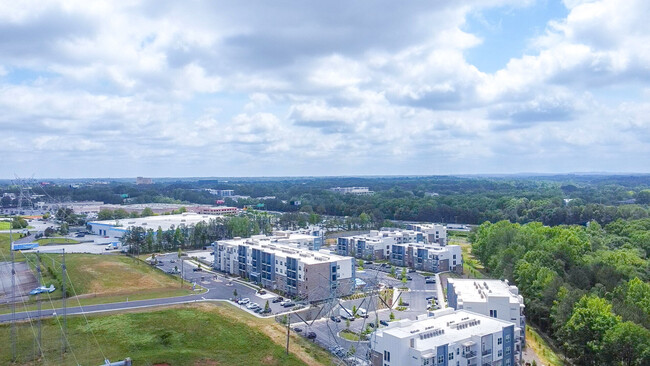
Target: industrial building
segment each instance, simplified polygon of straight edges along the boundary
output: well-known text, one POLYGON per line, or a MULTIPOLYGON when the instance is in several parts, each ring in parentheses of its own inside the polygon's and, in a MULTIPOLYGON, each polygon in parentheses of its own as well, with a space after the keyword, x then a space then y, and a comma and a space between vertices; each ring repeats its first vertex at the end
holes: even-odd
POLYGON ((515 349, 518 353, 525 344, 525 319, 524 310, 525 306, 523 297, 520 295, 517 287, 509 284, 508 280, 463 279, 449 278, 447 285, 448 302, 449 306, 458 310, 463 309, 506 321, 513 323, 515 327, 514 330, 516 338, 515 349))
POLYGON ((464 310, 456 310, 448 308, 420 316, 415 320, 402 320, 389 323, 388 327, 378 329, 371 337, 371 365, 376 366, 420 366, 424 365, 449 366, 469 365, 494 366, 515 366, 514 325, 509 322, 464 310))
POLYGON ((304 248, 301 244, 291 243, 292 238, 270 237, 260 235, 244 239, 240 238, 218 241, 212 244, 214 251, 214 259, 213 266, 215 270, 249 279, 260 286, 281 292, 287 296, 303 299, 312 302, 328 299, 333 294, 338 297, 352 294, 355 288, 355 258, 340 256, 304 248))
POLYGON ((221 216, 213 215, 201 215, 193 213, 182 213, 184 214, 152 216, 139 218, 129 218, 117 220, 108 220, 87 222, 87 224, 93 234, 118 238, 120 238, 126 233, 128 229, 135 227, 141 227, 145 229, 152 229, 156 232, 159 227, 164 231, 171 229, 173 227, 178 227, 181 225, 190 226, 202 222, 208 223, 210 219, 218 218, 221 216))

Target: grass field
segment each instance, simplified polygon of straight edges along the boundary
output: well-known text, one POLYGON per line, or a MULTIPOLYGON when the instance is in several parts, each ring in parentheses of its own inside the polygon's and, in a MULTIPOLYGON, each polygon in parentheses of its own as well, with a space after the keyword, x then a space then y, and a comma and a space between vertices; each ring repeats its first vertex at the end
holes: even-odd
MULTIPOLYGON (((181 296, 193 293, 190 283, 184 282, 183 289, 178 278, 167 274, 139 260, 125 256, 115 255, 70 254, 66 256, 66 266, 69 279, 67 283, 69 297, 78 297, 67 301, 69 305, 78 305, 77 299, 83 305, 118 302, 129 300, 141 300, 155 298, 181 296)), ((44 285, 54 284, 57 290, 48 296, 42 296, 44 309, 60 306, 61 293, 61 254, 41 254, 41 263, 44 285)), ((20 254, 15 255, 17 260, 26 260, 33 270, 36 266, 36 254, 20 254)), ((1 305, 0 313, 10 312, 9 305, 1 305)), ((33 298, 26 305, 27 309, 33 309, 35 302, 33 298)), ((19 304, 19 311, 26 310, 24 304, 19 304)))
POLYGON ((11 223, 6 221, 0 221, 0 230, 9 230, 11 227, 11 223))
POLYGON ((473 255, 471 251, 472 250, 471 245, 468 241, 466 237, 460 236, 455 236, 449 239, 449 245, 460 245, 461 247, 463 259, 463 274, 471 278, 486 278, 487 276, 484 272, 484 268, 481 264, 473 255))
POLYGON ((52 237, 50 238, 44 238, 36 240, 36 242, 40 245, 61 244, 76 244, 81 243, 78 241, 73 239, 60 237, 52 237))
POLYGON ((546 340, 537 333, 535 329, 528 324, 526 327, 526 346, 533 349, 536 354, 541 360, 544 365, 553 366, 561 366, 565 364, 560 358, 552 349, 546 340))
MULTIPOLYGON (((88 317, 88 325, 83 317, 68 317, 68 336, 71 351, 66 354, 62 362, 60 352, 60 328, 57 320, 51 319, 43 321, 42 347, 44 351, 43 363, 61 365, 101 365, 105 356, 113 362, 130 356, 134 365, 151 365, 156 364, 181 365, 308 365, 329 364, 329 358, 325 352, 306 340, 293 335, 290 355, 284 353, 284 328, 270 320, 250 319, 229 305, 198 304, 145 312, 138 312, 88 317)), ((31 365, 34 351, 34 333, 28 324, 23 324, 18 331, 18 365, 31 365)), ((10 332, 8 325, 0 325, 0 344, 8 345, 10 332)), ((0 350, 0 364, 10 364, 11 348, 3 346, 0 350)))

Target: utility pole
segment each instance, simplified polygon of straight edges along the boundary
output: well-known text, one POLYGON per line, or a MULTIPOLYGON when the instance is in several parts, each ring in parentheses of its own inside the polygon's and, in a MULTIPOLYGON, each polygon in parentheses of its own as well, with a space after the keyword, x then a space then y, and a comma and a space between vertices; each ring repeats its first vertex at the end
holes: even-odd
POLYGON ((64 322, 62 333, 62 347, 61 352, 62 364, 63 362, 63 358, 66 351, 67 327, 67 318, 66 295, 66 279, 67 273, 66 275, 65 253, 65 249, 62 249, 62 264, 61 268, 62 272, 62 296, 63 314, 63 318, 64 322))
MULTIPOLYGON (((42 317, 41 308, 41 295, 40 292, 37 296, 38 321, 38 336, 36 342, 36 346, 38 350, 39 355, 42 356, 42 349, 41 345, 42 337, 42 328, 41 315, 42 317)), ((38 287, 44 286, 42 282, 42 278, 41 263, 40 253, 36 251, 37 263, 38 287)))
POLYGON ((10 241, 11 263, 12 292, 11 304, 12 314, 11 329, 12 351, 12 362, 15 362, 17 358, 16 355, 16 340, 15 317, 15 303, 16 299, 15 292, 15 262, 13 246, 12 226, 10 226, 10 241))
POLYGON ((290 323, 291 313, 287 314, 287 327, 286 346, 286 354, 289 355, 289 350, 290 332, 290 323))

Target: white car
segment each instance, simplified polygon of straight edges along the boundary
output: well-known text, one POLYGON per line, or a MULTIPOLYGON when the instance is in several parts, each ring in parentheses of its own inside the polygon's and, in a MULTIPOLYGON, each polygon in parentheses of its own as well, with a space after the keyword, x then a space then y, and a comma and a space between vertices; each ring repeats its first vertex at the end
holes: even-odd
POLYGON ((250 299, 248 298, 244 298, 238 301, 240 302, 237 302, 241 305, 244 305, 249 303, 250 301, 250 299))
POLYGON ((249 304, 245 306, 249 309, 254 309, 259 307, 260 306, 256 303, 249 303, 249 304))

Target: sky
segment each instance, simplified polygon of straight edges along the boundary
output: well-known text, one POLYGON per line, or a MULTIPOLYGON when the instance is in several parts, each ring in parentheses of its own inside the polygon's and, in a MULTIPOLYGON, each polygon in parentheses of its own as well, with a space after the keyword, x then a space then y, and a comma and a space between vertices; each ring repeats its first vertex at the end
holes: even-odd
POLYGON ((0 178, 26 177, 47 178, 103 177, 410 175, 600 172, 650 173, 650 0, 419 0, 237 1, 14 1, 0 0, 0 178))

